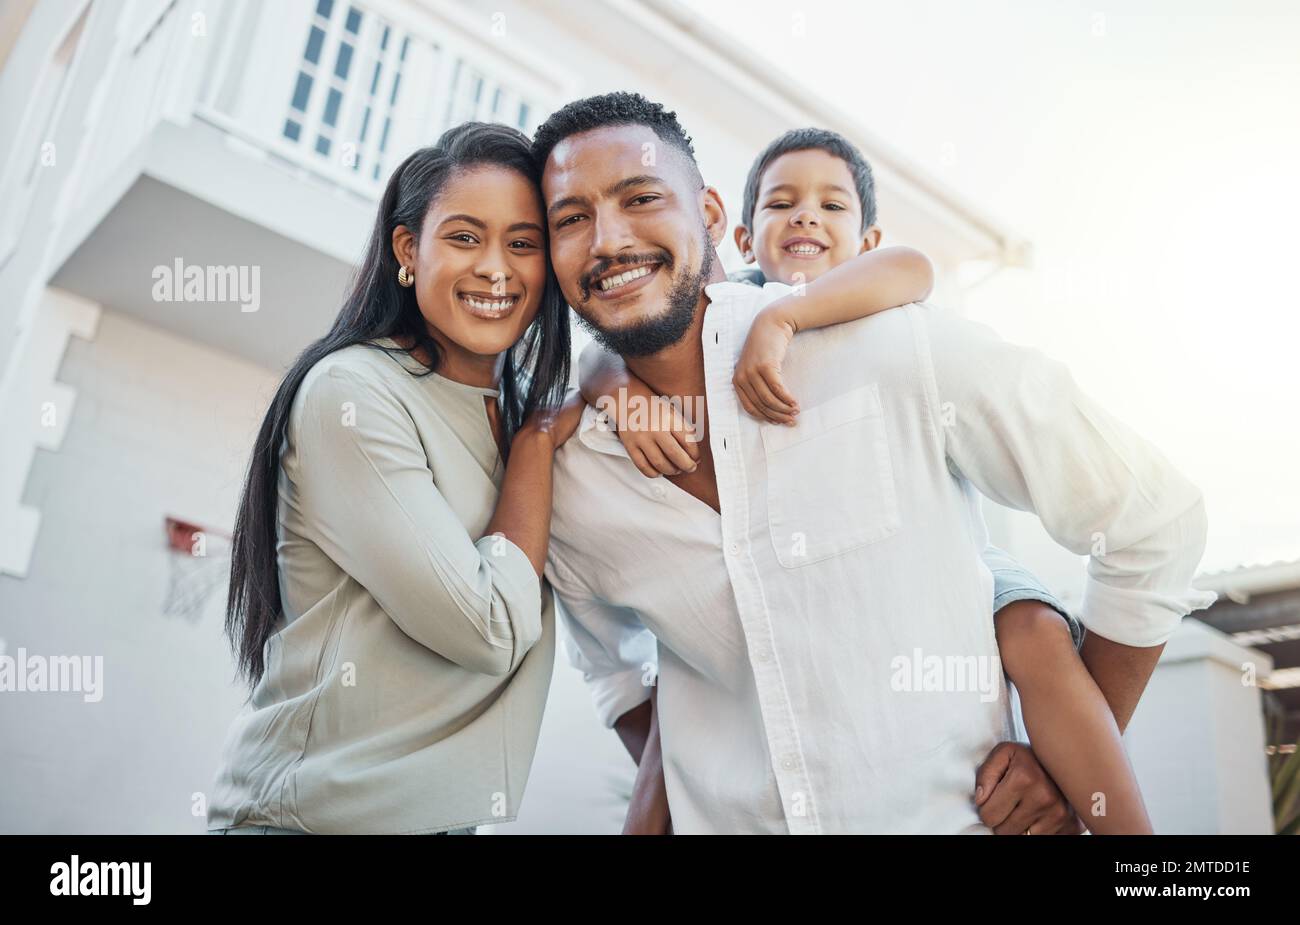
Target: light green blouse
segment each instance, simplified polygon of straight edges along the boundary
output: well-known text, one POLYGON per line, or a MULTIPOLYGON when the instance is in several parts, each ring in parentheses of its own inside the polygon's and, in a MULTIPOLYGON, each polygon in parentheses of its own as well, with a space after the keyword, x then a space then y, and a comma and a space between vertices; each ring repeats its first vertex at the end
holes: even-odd
POLYGON ((208 811, 208 827, 266 824, 318 833, 424 833, 515 819, 532 762, 554 662, 553 596, 520 548, 502 536, 481 536, 496 506, 503 471, 484 402, 497 391, 455 382, 435 373, 417 377, 405 371, 423 369, 407 356, 354 345, 319 361, 308 373, 293 404, 279 480, 279 569, 285 626, 266 644, 266 673, 228 735, 208 811))

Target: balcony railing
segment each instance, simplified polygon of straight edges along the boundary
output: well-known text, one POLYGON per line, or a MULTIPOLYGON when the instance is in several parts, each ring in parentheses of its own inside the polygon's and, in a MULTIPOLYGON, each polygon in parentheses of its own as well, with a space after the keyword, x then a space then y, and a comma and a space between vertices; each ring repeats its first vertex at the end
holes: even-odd
POLYGON ((391 170, 410 150, 434 140, 449 126, 470 119, 506 123, 529 133, 573 87, 572 80, 495 32, 491 13, 476 16, 432 0, 214 0, 141 0, 125 6, 116 27, 117 56, 103 80, 98 112, 88 118, 94 156, 86 165, 79 186, 88 194, 119 166, 162 118, 185 124, 195 118, 222 131, 253 151, 366 200, 376 199, 391 170))

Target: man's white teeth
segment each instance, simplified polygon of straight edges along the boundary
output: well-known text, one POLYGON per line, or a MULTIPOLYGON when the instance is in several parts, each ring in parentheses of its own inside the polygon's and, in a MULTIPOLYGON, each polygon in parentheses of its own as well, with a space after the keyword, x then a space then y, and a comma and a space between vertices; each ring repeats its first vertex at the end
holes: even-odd
POLYGON ((800 255, 815 255, 820 253, 825 249, 820 246, 813 244, 794 244, 787 248, 790 253, 800 255))
POLYGON ((608 291, 650 274, 655 267, 648 266, 637 268, 599 281, 599 285, 602 291, 608 291))
POLYGON ((511 298, 493 301, 487 301, 464 295, 461 297, 473 307, 480 310, 489 311, 503 311, 513 306, 515 299, 511 298))

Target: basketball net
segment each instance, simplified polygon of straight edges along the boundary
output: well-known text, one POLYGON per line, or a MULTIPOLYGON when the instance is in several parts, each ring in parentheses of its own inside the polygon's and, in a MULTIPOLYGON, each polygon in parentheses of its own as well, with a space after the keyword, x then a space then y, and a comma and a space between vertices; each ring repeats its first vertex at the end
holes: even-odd
POLYGON ((230 535, 226 532, 167 517, 166 524, 169 553, 169 582, 163 605, 163 614, 196 623, 200 618, 204 607, 216 589, 228 582, 231 554, 230 535))

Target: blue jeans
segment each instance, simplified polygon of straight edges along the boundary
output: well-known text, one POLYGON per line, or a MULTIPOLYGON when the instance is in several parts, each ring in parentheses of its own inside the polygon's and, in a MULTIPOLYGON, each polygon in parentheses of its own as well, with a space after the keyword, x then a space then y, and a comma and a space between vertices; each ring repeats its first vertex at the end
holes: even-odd
MULTIPOLYGON (((209 830, 207 834, 216 835, 305 835, 309 833, 291 829, 262 825, 227 827, 209 830)), ((476 835, 476 826, 471 826, 437 833, 426 833, 440 835, 476 835)))

